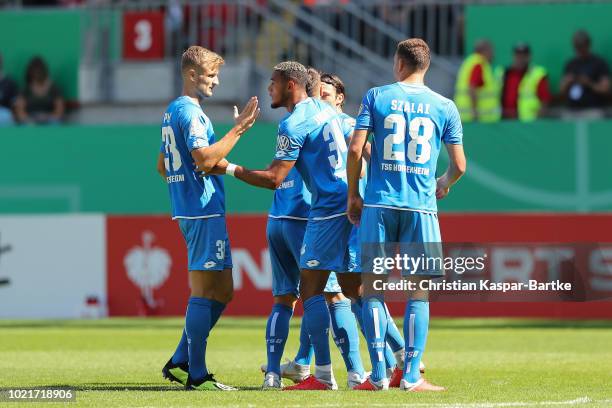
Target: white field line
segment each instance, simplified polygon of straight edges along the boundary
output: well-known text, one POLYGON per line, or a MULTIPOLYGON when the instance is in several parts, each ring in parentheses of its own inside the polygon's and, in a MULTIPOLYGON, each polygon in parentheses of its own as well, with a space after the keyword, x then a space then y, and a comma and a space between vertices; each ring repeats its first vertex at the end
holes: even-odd
MULTIPOLYGON (((377 408, 412 408, 416 407, 423 408, 486 408, 511 407, 551 406, 560 406, 577 405, 595 403, 612 403, 612 400, 592 400, 588 397, 581 397, 573 400, 559 401, 527 401, 505 402, 485 402, 463 403, 396 403, 368 403, 367 406, 377 408)), ((286 405, 285 408, 299 408, 303 407, 314 408, 330 408, 354 406, 363 406, 363 402, 354 402, 356 403, 320 404, 296 405, 286 405)))
MULTIPOLYGON (((405 403, 401 404, 393 403, 367 403, 367 407, 380 408, 412 408, 416 407, 421 408, 487 408, 510 407, 556 406, 570 406, 588 404, 608 404, 612 405, 612 399, 602 400, 593 400, 586 396, 571 400, 561 401, 527 401, 505 402, 485 402, 463 403, 405 403)), ((338 403, 316 404, 308 404, 304 405, 298 404, 284 405, 285 408, 330 408, 353 407, 360 407, 364 406, 364 402, 355 402, 353 403, 338 403)), ((258 404, 240 404, 236 405, 227 405, 227 407, 246 408, 255 408, 259 406, 265 406, 258 404)), ((187 408, 184 405, 180 408, 187 408)))

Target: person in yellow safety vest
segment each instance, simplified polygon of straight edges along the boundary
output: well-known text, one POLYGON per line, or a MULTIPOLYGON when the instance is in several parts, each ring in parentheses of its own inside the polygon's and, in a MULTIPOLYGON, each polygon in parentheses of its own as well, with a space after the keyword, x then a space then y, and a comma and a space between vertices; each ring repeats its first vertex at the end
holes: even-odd
POLYGON ((480 40, 475 47, 475 52, 466 58, 459 70, 456 82, 455 93, 455 102, 463 122, 479 121, 480 122, 495 122, 499 120, 501 116, 500 101, 500 81, 495 75, 491 64, 493 57, 493 49, 491 43, 486 40, 480 40))
POLYGON ((513 47, 514 53, 512 65, 506 68, 503 74, 502 105, 502 117, 505 119, 518 119, 522 121, 532 121, 538 118, 550 101, 551 97, 548 79, 546 70, 540 66, 530 64, 531 56, 529 44, 523 43, 519 43, 513 47))

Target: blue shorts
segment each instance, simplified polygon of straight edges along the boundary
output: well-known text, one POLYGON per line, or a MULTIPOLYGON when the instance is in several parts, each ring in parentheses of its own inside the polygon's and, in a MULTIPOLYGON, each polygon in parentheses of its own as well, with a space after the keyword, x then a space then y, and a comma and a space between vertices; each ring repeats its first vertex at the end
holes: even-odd
POLYGON ((341 215, 330 219, 318 220, 309 220, 307 225, 301 252, 300 265, 301 269, 326 270, 340 272, 349 272, 349 264, 350 260, 349 247, 349 240, 353 226, 345 215, 341 215))
POLYGON ((178 219, 179 226, 187 245, 188 255, 188 270, 191 271, 219 271, 232 268, 232 262, 230 246, 224 216, 217 217, 190 219, 178 219))
MULTIPOLYGON (((362 262, 364 269, 372 262, 371 256, 394 256, 398 250, 411 256, 417 257, 421 255, 435 257, 442 256, 441 237, 437 214, 405 210, 375 207, 364 207, 361 220, 360 233, 361 249, 363 253, 362 262)), ((431 270, 422 274, 437 275, 443 271, 431 270)))
MULTIPOLYGON (((272 292, 273 296, 279 296, 289 294, 299 297, 300 267, 299 268, 300 253, 306 228, 307 221, 282 218, 268 218, 267 231, 267 237, 272 268, 272 292)), ((336 276, 333 272, 329 277, 324 292, 336 293, 341 292, 336 276)))
POLYGON ((349 257, 348 272, 361 272, 361 249, 359 227, 353 226, 349 239, 348 252, 349 250, 349 257))

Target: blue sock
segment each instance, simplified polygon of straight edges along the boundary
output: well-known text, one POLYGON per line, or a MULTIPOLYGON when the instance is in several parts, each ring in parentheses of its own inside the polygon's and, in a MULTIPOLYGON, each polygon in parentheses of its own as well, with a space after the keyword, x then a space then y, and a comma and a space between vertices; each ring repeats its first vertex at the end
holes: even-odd
POLYGON ((205 359, 207 340, 210 330, 212 320, 211 315, 211 300, 206 298, 194 297, 190 297, 188 304, 186 316, 186 331, 188 343, 189 365, 189 374, 192 379, 197 382, 208 374, 205 363, 205 359))
POLYGON ((416 383, 420 377, 420 373, 419 368, 423 352, 425 348, 428 331, 429 321, 429 302, 420 300, 410 300, 406 307, 404 322, 404 336, 407 342, 406 354, 403 379, 411 383, 416 383))
POLYGON ((274 304, 266 326, 267 363, 267 372, 277 373, 280 377, 280 363, 289 332, 289 322, 293 312, 291 307, 281 304, 274 304))
MULTIPOLYGON (((352 303, 351 308, 359 324, 359 327, 365 339, 365 333, 363 327, 362 307, 362 303, 361 299, 359 299, 352 303)), ((395 356, 393 351, 387 343, 384 355, 386 368, 389 369, 396 367, 396 361, 395 356)))
POLYGON ((405 348, 405 342, 399 330, 394 322, 392 317, 389 312, 387 305, 384 305, 387 317, 387 330, 386 341, 390 347, 393 353, 401 350, 405 348))
POLYGON ((386 377, 386 365, 384 356, 386 345, 387 317, 383 302, 379 299, 373 297, 363 301, 362 314, 363 312, 363 321, 370 358, 372 365, 372 372, 371 377, 373 381, 377 382, 386 377))
MULTIPOLYGON (((182 336, 176 349, 172 357, 172 363, 176 364, 180 364, 188 362, 188 346, 187 337, 185 328, 182 333, 182 336)), ((215 300, 210 300, 211 304, 211 330, 216 324, 226 306, 226 304, 219 302, 215 300)))
POLYGON ((216 324, 223 312, 226 306, 226 304, 220 302, 215 300, 211 300, 211 330, 216 324))
POLYGON ((395 355, 388 343, 385 346, 384 354, 385 364, 385 365, 387 369, 393 369, 397 365, 397 361, 396 360, 395 355))
POLYGON ((295 358, 295 362, 302 365, 310 365, 314 351, 308 333, 306 325, 306 317, 305 314, 302 318, 300 332, 299 344, 299 348, 295 358))
POLYGON ((364 370, 359 350, 359 334, 356 319, 354 315, 351 311, 351 301, 347 299, 342 301, 329 304, 329 310, 331 318, 332 334, 334 340, 340 351, 346 366, 348 372, 355 372, 363 376, 364 370))
POLYGON ((172 364, 182 364, 188 362, 188 345, 186 332, 184 327, 182 335, 178 345, 172 357, 172 364))
POLYGON ((329 325, 330 321, 328 308, 324 296, 321 294, 312 297, 304 302, 304 314, 306 317, 306 327, 314 350, 315 360, 315 365, 319 366, 323 366, 331 364, 330 350, 329 345, 329 325))
POLYGON ((362 306, 362 301, 360 297, 358 300, 354 301, 351 305, 351 309, 356 319, 360 330, 364 337, 365 337, 365 333, 363 327, 362 306))

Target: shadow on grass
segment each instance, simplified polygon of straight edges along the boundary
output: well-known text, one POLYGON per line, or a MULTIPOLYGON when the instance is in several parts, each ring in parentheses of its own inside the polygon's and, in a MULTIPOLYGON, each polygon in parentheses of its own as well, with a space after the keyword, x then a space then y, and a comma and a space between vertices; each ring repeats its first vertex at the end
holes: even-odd
MULTIPOLYGON (((36 388, 56 388, 67 389, 69 388, 79 392, 100 391, 134 391, 157 392, 186 392, 181 386, 165 386, 154 383, 85 383, 77 386, 65 384, 50 384, 34 386, 36 388)), ((261 391, 261 387, 240 387, 238 391, 261 391)))

